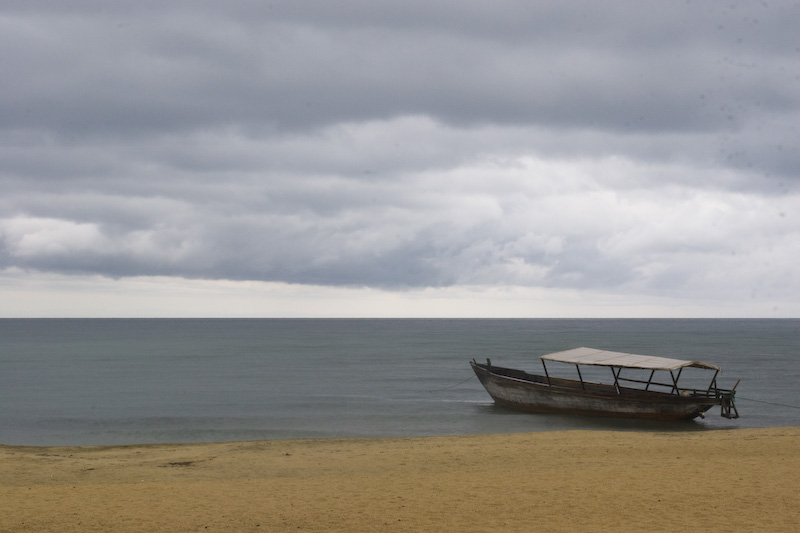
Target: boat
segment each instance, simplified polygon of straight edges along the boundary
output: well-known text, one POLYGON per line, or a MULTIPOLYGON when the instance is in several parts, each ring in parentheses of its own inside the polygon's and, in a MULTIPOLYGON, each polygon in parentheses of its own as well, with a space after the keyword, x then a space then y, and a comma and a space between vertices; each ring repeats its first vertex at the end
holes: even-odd
MULTIPOLYGON (((489 358, 485 364, 472 360, 470 364, 478 378, 497 405, 528 412, 601 416, 661 420, 690 420, 704 415, 711 407, 720 406, 720 415, 728 419, 740 417, 735 405, 735 390, 739 383, 729 390, 717 387, 717 377, 721 369, 713 364, 581 347, 540 356, 544 374, 535 374, 520 370, 493 365, 489 358), (692 388, 679 385, 681 375, 686 368, 696 368, 702 377, 712 374, 707 388, 692 388), (577 379, 552 376, 547 366, 548 362, 572 365, 577 369, 577 379), (607 380, 584 379, 581 369, 588 374, 606 373, 595 367, 605 367, 611 370, 607 380)), ((697 376, 691 375, 692 384, 702 387, 707 381, 698 381, 697 376)))

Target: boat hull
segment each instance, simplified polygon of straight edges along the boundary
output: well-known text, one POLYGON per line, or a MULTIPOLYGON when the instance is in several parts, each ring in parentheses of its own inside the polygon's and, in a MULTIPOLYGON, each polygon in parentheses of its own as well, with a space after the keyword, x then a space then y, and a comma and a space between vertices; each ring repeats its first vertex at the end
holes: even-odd
POLYGON ((518 371, 471 362, 471 366, 484 387, 497 404, 518 410, 534 413, 547 413, 664 420, 690 420, 702 415, 714 405, 719 405, 719 401, 712 397, 697 398, 659 392, 634 389, 619 389, 611 385, 585 384, 569 380, 549 380, 543 376, 527 374, 518 371))

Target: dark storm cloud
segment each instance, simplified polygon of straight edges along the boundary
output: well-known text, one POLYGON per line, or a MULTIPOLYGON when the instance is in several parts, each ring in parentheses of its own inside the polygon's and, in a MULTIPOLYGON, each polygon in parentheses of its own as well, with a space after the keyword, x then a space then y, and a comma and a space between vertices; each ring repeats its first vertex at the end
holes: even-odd
POLYGON ((782 79, 783 53, 792 58, 793 36, 791 18, 781 16, 788 8, 756 6, 687 7, 656 3, 585 5, 523 4, 460 6, 413 3, 393 8, 371 3, 212 4, 109 6, 99 9, 96 4, 68 9, 11 11, 4 25, 4 49, 10 51, 3 64, 10 75, 5 98, 18 104, 6 107, 8 124, 57 128, 64 135, 116 134, 121 135, 237 125, 256 129, 317 127, 332 123, 422 113, 448 122, 531 123, 629 130, 725 129, 744 120, 745 107, 756 104, 773 113, 786 113, 795 101, 794 91, 782 79))
MULTIPOLYGON (((792 241, 798 186, 797 139, 800 49, 796 31, 800 9, 792 4, 625 2, 385 2, 105 2, 10 2, 0 9, 0 66, 4 72, 0 97, 0 267, 116 276, 157 275, 397 288, 463 284, 661 290, 670 279, 688 293, 703 285, 718 290, 725 284, 701 278, 709 262, 739 256, 742 279, 760 275, 746 261, 769 231, 775 242, 792 241)), ((784 265, 783 253, 771 247, 772 264, 784 265)))

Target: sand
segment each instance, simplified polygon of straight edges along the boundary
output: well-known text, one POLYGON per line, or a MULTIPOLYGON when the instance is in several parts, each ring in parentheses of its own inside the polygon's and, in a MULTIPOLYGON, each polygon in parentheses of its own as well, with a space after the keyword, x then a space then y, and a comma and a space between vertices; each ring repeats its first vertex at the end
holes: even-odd
POLYGON ((0 446, 0 531, 211 531, 717 531, 800 531, 800 427, 719 431, 651 433, 578 431, 402 439, 298 440, 201 444, 53 448, 0 446))

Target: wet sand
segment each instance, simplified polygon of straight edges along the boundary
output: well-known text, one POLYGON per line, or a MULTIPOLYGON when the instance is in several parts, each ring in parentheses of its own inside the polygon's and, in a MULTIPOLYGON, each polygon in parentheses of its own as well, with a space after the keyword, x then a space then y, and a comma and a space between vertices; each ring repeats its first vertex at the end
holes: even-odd
POLYGON ((598 531, 621 530, 658 531, 800 531, 800 427, 720 431, 652 433, 580 431, 401 439, 304 440, 108 447, 67 447, 51 448, 0 446, 0 531, 37 531, 598 531))

